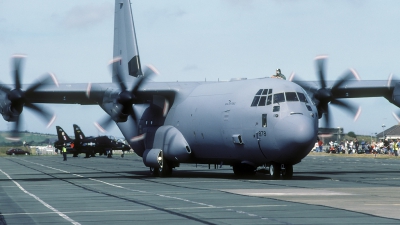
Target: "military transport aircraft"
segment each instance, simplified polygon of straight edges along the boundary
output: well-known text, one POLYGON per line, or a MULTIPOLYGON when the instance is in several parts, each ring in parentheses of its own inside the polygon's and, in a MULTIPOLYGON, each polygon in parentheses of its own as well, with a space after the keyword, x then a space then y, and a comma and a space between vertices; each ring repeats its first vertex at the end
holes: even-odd
POLYGON ((326 57, 317 57, 316 62, 319 81, 315 82, 302 81, 293 76, 288 80, 264 77, 257 79, 236 79, 226 82, 150 82, 150 78, 158 72, 151 65, 142 72, 132 15, 130 0, 115 0, 114 42, 114 59, 111 64, 112 68, 112 83, 102 84, 98 83, 84 84, 75 83, 51 85, 46 82, 39 82, 30 86, 21 86, 19 74, 21 58, 15 56, 15 87, 0 85, 0 111, 6 121, 15 121, 15 132, 19 127, 19 118, 24 106, 36 111, 49 122, 53 116, 44 109, 38 109, 33 103, 98 105, 110 116, 95 124, 100 129, 106 129, 114 121, 130 145, 154 175, 167 176, 182 163, 222 164, 232 166, 235 174, 254 174, 258 166, 267 166, 272 177, 292 178, 293 173, 293 165, 297 164, 309 153, 317 139, 319 118, 324 117, 324 121, 329 125, 330 118, 329 105, 336 105, 355 115, 359 114, 360 110, 345 102, 344 98, 375 97, 384 97, 397 106, 400 106, 400 83, 392 81, 359 81, 356 71, 351 70, 334 82, 326 81, 325 65, 326 57))
POLYGON ((78 125, 74 124, 73 127, 74 129, 75 139, 71 139, 67 134, 60 126, 56 126, 58 140, 54 142, 54 147, 60 151, 65 144, 67 149, 67 153, 71 153, 75 158, 81 153, 85 153, 87 158, 95 156, 96 152, 100 155, 106 155, 110 158, 112 154, 112 150, 116 150, 129 151, 130 147, 119 140, 106 136, 90 137, 86 137, 78 125))

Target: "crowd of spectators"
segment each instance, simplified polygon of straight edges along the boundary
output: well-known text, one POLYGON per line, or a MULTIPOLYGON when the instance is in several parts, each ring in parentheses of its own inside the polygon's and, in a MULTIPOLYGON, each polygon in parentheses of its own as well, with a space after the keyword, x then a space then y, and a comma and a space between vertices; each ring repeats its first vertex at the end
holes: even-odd
POLYGON ((325 152, 323 147, 324 143, 320 140, 317 141, 313 150, 313 151, 318 152, 334 153, 353 154, 357 153, 358 154, 374 154, 376 158, 376 154, 387 154, 393 156, 398 156, 398 151, 400 148, 400 139, 390 139, 386 138, 385 140, 377 142, 367 142, 363 140, 359 141, 356 137, 354 140, 347 140, 345 139, 339 142, 341 143, 330 141, 325 147, 325 152))

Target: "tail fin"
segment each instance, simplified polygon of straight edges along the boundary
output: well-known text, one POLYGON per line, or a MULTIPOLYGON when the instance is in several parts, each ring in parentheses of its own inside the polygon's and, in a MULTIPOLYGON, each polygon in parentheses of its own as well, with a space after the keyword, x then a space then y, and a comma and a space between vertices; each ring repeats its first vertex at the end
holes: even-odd
POLYGON ((114 58, 119 57, 122 59, 119 64, 115 64, 112 71, 113 75, 113 82, 117 80, 115 76, 118 70, 117 66, 118 67, 125 77, 125 81, 130 83, 133 81, 133 77, 137 77, 143 74, 142 73, 137 43, 130 2, 130 0, 115 0, 115 8, 114 31, 114 45, 113 54, 114 58), (130 76, 126 75, 129 74, 130 76))
POLYGON ((85 135, 84 134, 81 130, 79 126, 75 124, 73 124, 74 132, 75 136, 75 140, 77 140, 77 141, 85 139, 85 135))
POLYGON ((60 126, 56 126, 56 129, 59 142, 60 141, 71 141, 70 137, 67 134, 60 126))

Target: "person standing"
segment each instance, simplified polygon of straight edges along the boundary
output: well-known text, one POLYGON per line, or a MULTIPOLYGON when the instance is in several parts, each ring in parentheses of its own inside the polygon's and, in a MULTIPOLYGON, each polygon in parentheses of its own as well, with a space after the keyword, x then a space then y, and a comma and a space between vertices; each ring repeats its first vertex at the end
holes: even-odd
POLYGON ((67 161, 67 150, 65 144, 64 144, 62 148, 63 160, 63 161, 67 161))
POLYGON ((318 142, 319 152, 322 152, 323 144, 323 143, 319 138, 318 142))
POLYGON ((278 69, 280 68, 276 69, 276 74, 271 76, 273 78, 277 78, 286 80, 286 77, 282 74, 280 69, 278 69))
POLYGON ((356 152, 358 155, 359 149, 359 143, 357 139, 357 137, 354 141, 354 145, 356 150, 355 154, 356 152))

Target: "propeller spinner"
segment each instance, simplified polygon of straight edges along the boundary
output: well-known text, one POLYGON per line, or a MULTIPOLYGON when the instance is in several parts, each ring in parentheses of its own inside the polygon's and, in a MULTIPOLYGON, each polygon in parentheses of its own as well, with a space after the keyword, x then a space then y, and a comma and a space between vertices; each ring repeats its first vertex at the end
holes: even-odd
POLYGON ((319 79, 319 87, 316 87, 301 81, 292 74, 290 80, 298 84, 304 88, 304 89, 313 93, 313 99, 316 104, 318 110, 319 118, 320 118, 324 115, 325 126, 329 128, 331 122, 329 104, 339 107, 349 113, 355 115, 354 120, 357 120, 361 112, 361 107, 356 107, 350 104, 345 101, 338 98, 334 93, 339 93, 339 89, 343 87, 348 81, 355 79, 360 80, 360 79, 357 73, 354 69, 350 69, 336 80, 332 87, 327 87, 326 80, 325 65, 327 56, 318 56, 315 58, 317 70, 317 74, 319 79))
MULTIPOLYGON (((123 122, 127 121, 129 115, 137 125, 137 120, 135 111, 132 105, 141 103, 141 100, 138 96, 138 91, 142 85, 149 81, 154 75, 158 74, 158 72, 153 66, 149 65, 144 71, 144 73, 133 85, 132 89, 130 90, 126 87, 125 80, 119 66, 115 66, 114 68, 118 68, 116 75, 115 73, 116 78, 115 82, 119 85, 120 92, 117 97, 113 101, 113 105, 107 113, 110 115, 99 122, 95 122, 94 124, 101 132, 105 132, 107 128, 111 125, 112 121, 119 122, 123 122)), ((115 63, 120 63, 121 58, 115 58, 110 65, 112 69, 115 63)), ((142 140, 143 134, 133 138, 133 141, 142 140)))

